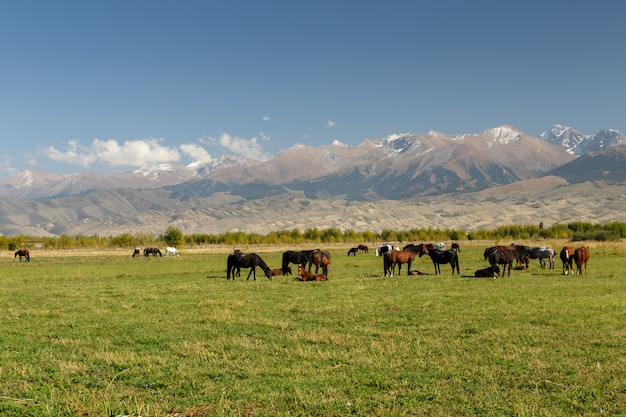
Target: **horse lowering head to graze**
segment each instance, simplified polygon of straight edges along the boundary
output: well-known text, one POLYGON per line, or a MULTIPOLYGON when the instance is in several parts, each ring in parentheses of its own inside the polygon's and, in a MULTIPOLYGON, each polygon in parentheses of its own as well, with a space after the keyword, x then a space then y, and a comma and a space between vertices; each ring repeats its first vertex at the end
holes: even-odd
POLYGON ((360 244, 357 246, 357 250, 364 251, 362 252, 368 253, 369 251, 368 245, 360 244))
POLYGON ((155 257, 156 257, 158 253, 159 257, 162 257, 162 254, 159 248, 155 247, 148 247, 144 249, 144 256, 147 257, 151 254, 155 257))
POLYGON ((357 256, 356 255, 358 251, 358 248, 354 247, 350 249, 349 248, 348 255, 349 257, 352 253, 353 256, 357 256))
POLYGON ((301 281, 327 281, 327 277, 324 274, 312 273, 308 271, 303 267, 302 266, 298 266, 298 274, 300 278, 296 277, 295 279, 301 281))
POLYGON ((554 269, 554 259, 555 253, 553 249, 543 246, 535 247, 530 248, 529 252, 530 256, 530 259, 539 259, 540 267, 545 269, 546 259, 549 261, 549 269, 554 269))
POLYGON ((455 242, 451 244, 451 250, 453 250, 457 252, 461 252, 459 244, 456 242, 455 242))
POLYGON ((133 251, 132 257, 135 258, 136 256, 140 256, 141 252, 141 251, 139 247, 135 247, 133 251))
POLYGON ((28 263, 30 260, 30 256, 29 251, 28 249, 20 249, 16 251, 14 255, 14 258, 19 256, 19 260, 21 263, 23 256, 28 263))
POLYGON ((179 253, 175 247, 166 247, 165 250, 165 255, 166 257, 170 255, 172 255, 178 257, 179 255, 179 253))
POLYGON ((270 271, 270 275, 273 276, 292 275, 292 268, 289 266, 287 269, 287 273, 283 273, 283 271, 281 268, 275 269, 271 269, 270 271))
POLYGON ((311 250, 295 251, 290 250, 283 252, 282 258, 282 264, 283 274, 286 274, 287 269, 290 263, 296 264, 305 267, 308 262, 310 262, 310 254, 315 250, 311 250))
POLYGON ((328 278, 328 269, 332 261, 330 253, 327 251, 322 251, 319 249, 315 249, 317 250, 312 251, 310 255, 309 272, 311 268, 311 265, 315 265, 316 268, 315 273, 318 273, 319 269, 321 268, 324 275, 328 278))
POLYGON ((247 277, 248 281, 251 274, 254 276, 254 280, 256 280, 256 266, 260 267, 264 272, 267 278, 271 280, 272 276, 269 268, 263 259, 258 255, 254 253, 246 254, 242 253, 240 250, 236 250, 227 256, 227 278, 229 281, 232 273, 233 281, 237 271, 241 268, 249 268, 251 269, 247 277))
POLYGON ((583 275, 583 267, 584 269, 584 274, 587 275, 587 263, 590 257, 589 248, 588 246, 583 246, 574 250, 574 261, 576 265, 576 274, 579 276, 583 275))
POLYGON ((451 250, 439 250, 434 247, 436 246, 428 246, 424 245, 419 254, 420 257, 426 254, 430 257, 433 263, 435 270, 435 274, 440 274, 440 264, 450 264, 452 268, 452 273, 453 275, 456 268, 457 273, 460 274, 459 262, 458 257, 458 252, 451 250))
POLYGON ((489 265, 489 267, 475 271, 475 277, 494 278, 496 278, 496 276, 500 276, 500 270, 498 266, 493 267, 489 265))
POLYGON ((383 258, 384 276, 393 276, 395 271, 395 266, 398 265, 398 275, 401 275, 401 268, 402 264, 407 264, 407 275, 409 272, 412 264, 415 258, 423 246, 423 244, 418 245, 410 244, 405 246, 403 250, 398 250, 395 248, 383 254, 383 258))
POLYGON ((573 274, 573 262, 574 250, 568 246, 564 246, 561 251, 559 255, 563 265, 563 274, 566 275, 573 274))
POLYGON ((514 249, 516 253, 516 258, 517 266, 524 264, 528 270, 531 257, 530 253, 532 249, 528 246, 515 244, 512 243, 511 245, 514 249))

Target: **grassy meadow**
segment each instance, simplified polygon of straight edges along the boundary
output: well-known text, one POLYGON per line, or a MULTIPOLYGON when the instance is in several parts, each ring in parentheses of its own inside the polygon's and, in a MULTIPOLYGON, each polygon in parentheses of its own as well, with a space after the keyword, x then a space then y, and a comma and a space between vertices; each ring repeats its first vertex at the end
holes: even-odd
MULTIPOLYGON (((511 276, 497 279, 473 278, 474 270, 488 266, 481 253, 494 242, 461 243, 461 276, 451 275, 449 265, 442 265, 442 274, 436 276, 429 257, 418 258, 412 267, 429 275, 406 276, 383 277, 382 260, 371 252, 348 258, 346 246, 323 247, 333 255, 328 282, 297 282, 291 277, 276 277, 271 282, 258 270, 256 281, 246 279, 247 269, 234 281, 225 280, 227 248, 180 249, 180 258, 131 258, 131 250, 87 253, 31 251, 31 263, 19 262, 7 251, 0 256, 0 414, 4 416, 365 416, 569 416, 626 415, 626 243, 592 244, 587 276, 563 276, 559 259, 554 270, 542 270, 534 259, 528 271, 513 271, 511 276)), ((241 250, 260 254, 272 268, 279 268, 282 250, 306 248, 250 247, 241 250)), ((557 253, 566 242, 550 242, 557 253)))

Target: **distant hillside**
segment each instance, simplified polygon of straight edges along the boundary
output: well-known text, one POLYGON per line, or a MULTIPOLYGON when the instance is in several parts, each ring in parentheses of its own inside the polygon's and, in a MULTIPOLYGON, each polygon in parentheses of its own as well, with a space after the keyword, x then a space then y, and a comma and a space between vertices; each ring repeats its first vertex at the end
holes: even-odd
POLYGON ((626 145, 614 145, 597 151, 588 153, 570 162, 551 171, 551 175, 555 175, 563 178, 572 183, 578 183, 588 181, 596 182, 600 181, 611 184, 621 184, 626 183, 626 145))

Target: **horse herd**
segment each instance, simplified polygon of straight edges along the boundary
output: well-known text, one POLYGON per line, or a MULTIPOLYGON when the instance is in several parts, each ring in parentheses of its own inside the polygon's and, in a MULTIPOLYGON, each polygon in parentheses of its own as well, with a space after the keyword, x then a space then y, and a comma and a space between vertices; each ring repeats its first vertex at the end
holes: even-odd
MULTIPOLYGON (((299 251, 285 251, 282 256, 282 267, 278 269, 270 269, 260 256, 254 253, 245 254, 237 249, 227 257, 227 280, 240 275, 240 268, 250 268, 247 280, 252 274, 256 281, 256 267, 260 267, 270 281, 276 275, 291 275, 291 263, 298 265, 298 281, 328 281, 328 271, 331 261, 330 253, 319 249, 299 251), (311 273, 311 268, 314 264, 316 268, 315 273, 311 273), (321 269, 321 274, 317 272, 321 269)), ((416 257, 429 256, 434 266, 435 274, 441 274, 441 264, 450 264, 452 272, 460 275, 459 254, 461 250, 458 243, 453 243, 450 249, 446 250, 443 244, 424 243, 416 244, 411 243, 401 248, 386 244, 378 246, 375 253, 383 258, 383 272, 385 277, 391 277, 396 273, 401 274, 402 265, 406 265, 407 275, 420 275, 424 273, 410 269, 416 257)), ((535 247, 512 244, 507 246, 497 246, 487 247, 484 251, 484 259, 489 261, 489 267, 474 272, 474 277, 490 277, 503 276, 508 272, 509 277, 515 261, 517 269, 527 269, 531 259, 538 259, 541 268, 554 269, 555 253, 553 249, 541 246, 535 247)), ((573 263, 577 266, 576 275, 587 274, 586 266, 589 259, 589 247, 584 246, 574 249, 566 245, 560 252, 564 275, 574 274, 573 263)), ((363 245, 349 249, 348 256, 355 256, 360 250, 368 254, 368 247, 363 245)))
MULTIPOLYGON (((144 258, 152 255, 153 257, 157 256, 162 257, 163 255, 161 251, 158 247, 146 247, 143 251, 144 258)), ((179 253, 175 247, 165 247, 165 256, 179 256, 179 253)), ((134 258, 141 255, 141 248, 135 247, 133 251, 132 257, 134 258)))

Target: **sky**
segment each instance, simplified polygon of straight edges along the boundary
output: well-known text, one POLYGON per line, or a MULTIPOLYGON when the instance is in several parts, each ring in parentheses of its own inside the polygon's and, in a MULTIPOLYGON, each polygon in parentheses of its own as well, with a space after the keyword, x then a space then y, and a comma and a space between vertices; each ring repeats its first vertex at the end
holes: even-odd
POLYGON ((336 140, 351 146, 397 133, 427 133, 432 130, 449 135, 477 133, 507 124, 536 137, 555 124, 570 126, 586 135, 610 128, 626 133, 626 2, 621 0, 578 1, 562 0, 519 1, 497 0, 301 0, 57 0, 0 0, 0 177, 9 177, 27 169, 58 173, 121 172, 163 164, 185 165, 213 160, 225 154, 264 159, 300 143, 316 147, 336 140))

